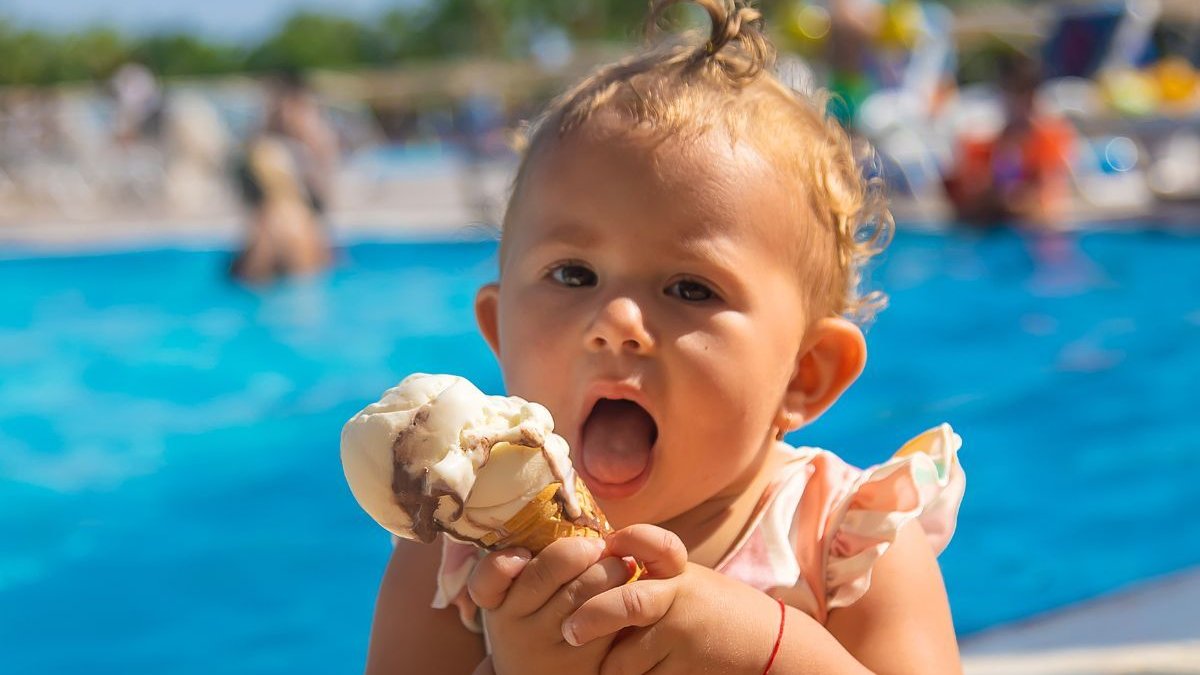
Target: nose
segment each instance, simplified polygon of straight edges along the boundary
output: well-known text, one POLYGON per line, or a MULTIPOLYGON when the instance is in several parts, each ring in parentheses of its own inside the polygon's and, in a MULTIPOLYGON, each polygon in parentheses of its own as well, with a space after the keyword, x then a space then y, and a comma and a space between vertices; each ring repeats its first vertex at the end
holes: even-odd
POLYGON ((587 349, 594 351, 612 350, 617 353, 625 352, 637 355, 647 355, 654 347, 654 340, 645 324, 640 306, 630 297, 616 297, 608 300, 601 306, 588 329, 585 337, 587 349))

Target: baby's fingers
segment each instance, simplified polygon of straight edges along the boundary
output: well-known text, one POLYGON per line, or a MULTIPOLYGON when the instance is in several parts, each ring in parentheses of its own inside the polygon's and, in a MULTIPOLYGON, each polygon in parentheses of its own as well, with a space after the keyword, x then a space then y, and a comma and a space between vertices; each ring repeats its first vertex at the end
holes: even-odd
POLYGON ((546 604, 563 586, 577 577, 599 560, 604 550, 604 541, 596 538, 566 537, 553 542, 532 559, 513 584, 505 610, 517 617, 525 617, 535 612, 546 604))
POLYGON ((571 645, 578 646, 628 627, 644 627, 658 622, 670 609, 675 597, 676 582, 671 580, 643 580, 623 585, 595 596, 584 602, 562 625, 563 638, 571 645))
POLYGON ((527 550, 518 548, 492 552, 484 557, 475 567, 468 581, 468 591, 471 598, 481 609, 494 610, 502 604, 514 579, 521 573, 530 560, 532 554, 527 550))
POLYGON ((609 554, 620 557, 633 557, 645 566, 648 578, 660 579, 678 576, 684 572, 687 562, 687 549, 676 534, 663 528, 648 524, 636 524, 617 531, 609 536, 606 541, 609 554))
POLYGON ((538 611, 547 615, 547 621, 557 625, 576 610, 584 601, 601 593, 624 584, 629 580, 631 573, 630 566, 622 558, 606 557, 594 564, 574 579, 561 587, 552 599, 538 611))

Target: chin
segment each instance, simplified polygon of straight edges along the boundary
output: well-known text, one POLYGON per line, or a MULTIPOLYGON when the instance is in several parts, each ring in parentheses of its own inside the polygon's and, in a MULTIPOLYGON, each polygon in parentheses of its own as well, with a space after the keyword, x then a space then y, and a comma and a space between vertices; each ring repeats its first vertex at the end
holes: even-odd
POLYGON ((676 508, 671 508, 660 499, 649 499, 647 495, 642 494, 631 497, 605 500, 598 499, 601 508, 615 530, 641 523, 661 524, 681 515, 688 509, 680 511, 676 508))
POLYGON ((648 512, 644 507, 639 507, 637 498, 613 498, 605 499, 597 498, 598 503, 609 522, 616 531, 634 524, 658 522, 652 517, 653 513, 648 512))

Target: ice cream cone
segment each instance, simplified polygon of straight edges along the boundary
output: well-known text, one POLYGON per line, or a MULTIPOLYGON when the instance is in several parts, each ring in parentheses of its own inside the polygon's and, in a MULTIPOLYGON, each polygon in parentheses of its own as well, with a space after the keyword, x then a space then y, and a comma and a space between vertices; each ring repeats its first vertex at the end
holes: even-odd
POLYGON ((550 483, 517 513, 505 523, 503 529, 489 533, 480 539, 479 543, 490 550, 517 547, 525 548, 535 555, 556 539, 573 536, 602 538, 613 530, 584 483, 575 476, 575 492, 581 512, 579 517, 573 520, 566 514, 562 501, 556 497, 562 486, 559 482, 550 483))
MULTIPOLYGON (((484 536, 477 543, 490 551, 516 547, 526 548, 535 556, 552 542, 560 538, 575 536, 601 538, 611 533, 613 529, 600 509, 583 481, 575 476, 575 493, 581 512, 580 517, 572 521, 566 514, 562 502, 556 496, 562 484, 550 483, 504 525, 504 531, 495 531, 484 536)), ((629 583, 638 579, 645 573, 644 565, 629 558, 631 562, 629 583)))

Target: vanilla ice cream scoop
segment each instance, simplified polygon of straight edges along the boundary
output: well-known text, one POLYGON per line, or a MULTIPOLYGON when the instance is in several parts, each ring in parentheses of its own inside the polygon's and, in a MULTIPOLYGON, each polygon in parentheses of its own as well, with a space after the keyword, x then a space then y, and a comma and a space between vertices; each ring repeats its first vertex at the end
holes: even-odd
POLYGON ((604 533, 609 527, 571 467, 568 444, 553 432, 553 420, 546 407, 515 397, 487 396, 466 379, 448 375, 413 374, 385 392, 380 400, 364 408, 344 425, 341 437, 341 456, 346 478, 357 501, 380 525, 398 536, 431 543, 439 531, 486 548, 514 545, 513 536, 517 529, 529 529, 530 520, 553 520, 562 532, 562 525, 604 533))

